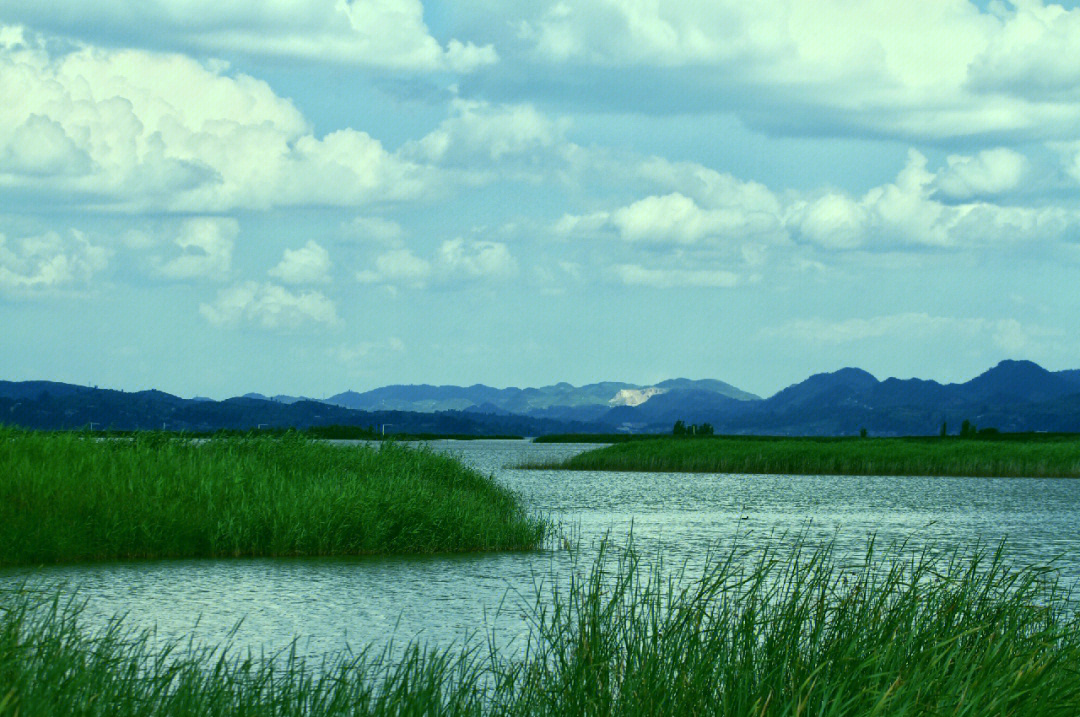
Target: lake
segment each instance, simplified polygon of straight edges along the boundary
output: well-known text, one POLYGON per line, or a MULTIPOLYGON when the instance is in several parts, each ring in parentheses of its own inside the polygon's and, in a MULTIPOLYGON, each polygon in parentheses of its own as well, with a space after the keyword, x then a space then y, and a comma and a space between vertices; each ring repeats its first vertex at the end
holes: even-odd
MULTIPOLYGON (((876 534, 879 543, 906 539, 914 549, 931 542, 940 548, 992 545, 1007 538, 1009 559, 1022 564, 1055 560, 1067 585, 1080 583, 1080 479, 1020 479, 616 473, 515 470, 513 464, 565 458, 596 445, 535 444, 525 441, 437 441, 429 444, 434 450, 451 453, 517 491, 530 509, 550 515, 559 525, 559 534, 575 542, 586 565, 606 534, 621 544, 632 530, 634 543, 646 556, 662 554, 667 566, 698 565, 709 550, 721 550, 738 540, 744 547, 791 542, 798 533, 813 541, 834 540, 841 551, 861 555, 869 535, 876 534)), ((217 644, 235 627, 235 646, 272 653, 287 648, 295 636, 300 652, 314 657, 369 645, 384 647, 392 635, 398 645, 414 638, 442 646, 494 631, 499 644, 520 644, 528 629, 527 610, 538 587, 567 576, 574 560, 567 550, 553 549, 535 553, 312 559, 169 560, 57 566, 42 569, 10 568, 0 571, 0 585, 28 579, 35 585, 64 582, 87 602, 85 620, 99 625, 115 614, 125 614, 129 627, 156 628, 158 640, 196 638, 217 644)))

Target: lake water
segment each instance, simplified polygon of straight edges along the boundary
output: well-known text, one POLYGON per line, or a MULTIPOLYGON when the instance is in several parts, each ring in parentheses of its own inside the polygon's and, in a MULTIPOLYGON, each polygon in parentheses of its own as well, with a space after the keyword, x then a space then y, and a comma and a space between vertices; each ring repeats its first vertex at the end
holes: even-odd
MULTIPOLYGON (((550 515, 580 548, 586 562, 605 534, 622 543, 632 528, 634 543, 647 554, 662 554, 667 565, 698 564, 707 551, 727 547, 737 538, 745 547, 776 543, 801 532, 813 540, 834 540, 840 550, 861 554, 869 534, 877 534, 879 544, 898 539, 965 548, 1007 539, 1010 559, 1025 564, 1055 560, 1067 585, 1080 583, 1080 480, 616 473, 515 470, 510 465, 563 458, 596 446, 528 443, 524 441, 438 441, 430 444, 435 450, 452 453, 518 492, 530 509, 550 515)), ((571 569, 570 553, 555 549, 536 553, 318 559, 249 559, 145 561, 0 570, 0 586, 28 578, 35 584, 64 582, 87 602, 85 620, 100 624, 115 614, 126 614, 126 624, 136 628, 156 628, 159 640, 194 638, 216 644, 239 623, 233 641, 237 647, 272 652, 288 647, 295 637, 301 653, 316 656, 395 641, 398 645, 414 638, 443 646, 494 630, 499 643, 519 643, 527 630, 527 609, 539 584, 557 580, 571 569)))

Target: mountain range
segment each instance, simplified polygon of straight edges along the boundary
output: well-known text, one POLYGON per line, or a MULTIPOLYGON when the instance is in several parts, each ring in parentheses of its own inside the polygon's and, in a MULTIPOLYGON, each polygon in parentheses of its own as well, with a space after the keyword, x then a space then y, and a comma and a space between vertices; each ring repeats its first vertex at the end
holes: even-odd
POLYGON ((1049 371, 1029 361, 1005 361, 965 383, 942 384, 932 380, 888 378, 882 381, 862 369, 850 368, 814 375, 765 399, 718 380, 671 379, 651 385, 605 382, 576 387, 564 382, 538 388, 495 388, 479 384, 471 386, 394 385, 363 392, 347 391, 325 399, 251 394, 216 402, 205 398, 185 399, 154 390, 131 393, 46 381, 0 382, 0 422, 37 428, 72 428, 93 424, 119 429, 163 427, 182 430, 327 425, 391 426, 391 432, 536 435, 559 432, 669 432, 674 422, 711 423, 719 434, 852 435, 864 428, 875 435, 938 434, 943 422, 956 430, 963 420, 1004 431, 1080 431, 1080 370, 1049 371))

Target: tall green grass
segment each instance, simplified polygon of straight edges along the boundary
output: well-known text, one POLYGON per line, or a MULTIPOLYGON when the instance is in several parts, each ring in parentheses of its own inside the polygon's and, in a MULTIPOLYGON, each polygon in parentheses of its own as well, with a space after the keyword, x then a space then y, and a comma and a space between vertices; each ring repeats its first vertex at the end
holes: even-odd
POLYGON ((0 597, 0 715, 256 715, 437 714, 462 715, 916 715, 1080 715, 1080 624, 1051 572, 1037 567, 1011 569, 1000 550, 959 554, 912 553, 898 547, 878 552, 872 544, 862 561, 843 560, 829 545, 754 553, 737 549, 712 558, 698 578, 689 580, 644 562, 630 549, 603 554, 549 594, 539 590, 527 647, 511 656, 474 646, 429 650, 414 644, 395 660, 383 654, 338 655, 316 665, 289 653, 270 659, 183 644, 154 649, 148 635, 125 632, 119 622, 91 632, 79 625, 78 605, 55 596, 36 596, 24 590, 0 597))
POLYGON ((390 444, 379 446, 332 446, 293 435, 277 438, 226 438, 196 441, 155 434, 140 434, 131 439, 97 440, 86 435, 0 430, 0 565, 135 558, 241 556, 349 555, 382 552, 434 552, 532 548, 544 538, 546 522, 528 514, 507 488, 448 457, 390 444))
POLYGON ((829 475, 915 475, 993 477, 1080 477, 1080 439, 1073 438, 1051 441, 989 441, 985 440, 905 438, 832 439, 794 438, 762 440, 753 438, 719 437, 699 440, 663 438, 619 444, 581 453, 560 463, 531 465, 526 467, 569 469, 573 470, 738 473, 829 475))

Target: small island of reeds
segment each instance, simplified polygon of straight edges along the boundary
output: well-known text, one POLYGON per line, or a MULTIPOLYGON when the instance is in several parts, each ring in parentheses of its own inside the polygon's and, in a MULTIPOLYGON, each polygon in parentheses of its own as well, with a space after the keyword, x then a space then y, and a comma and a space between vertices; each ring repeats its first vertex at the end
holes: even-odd
POLYGON ((585 452, 558 463, 524 466, 532 468, 552 468, 572 470, 803 475, 873 475, 1001 477, 1080 477, 1080 435, 1001 434, 992 438, 924 437, 898 438, 803 438, 746 436, 668 437, 634 440, 585 452))
POLYGON ((196 440, 165 434, 144 433, 125 438, 102 439, 86 433, 44 433, 0 428, 0 565, 33 564, 123 559, 255 556, 315 556, 525 549, 538 547, 546 532, 545 520, 527 513, 510 490, 447 456, 394 444, 341 446, 312 441, 294 433, 280 437, 226 437, 196 440))

